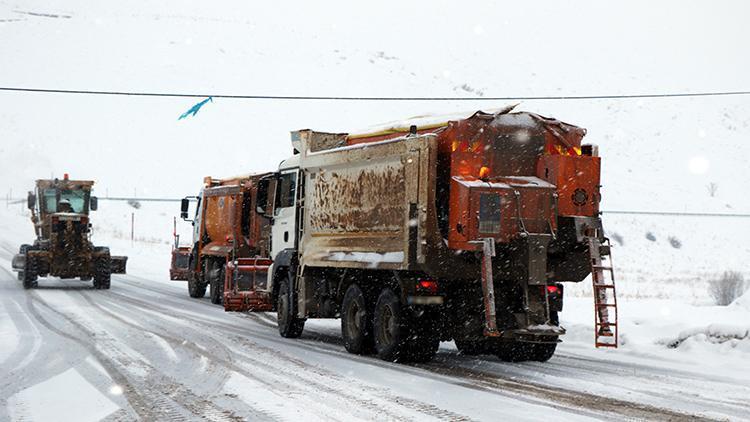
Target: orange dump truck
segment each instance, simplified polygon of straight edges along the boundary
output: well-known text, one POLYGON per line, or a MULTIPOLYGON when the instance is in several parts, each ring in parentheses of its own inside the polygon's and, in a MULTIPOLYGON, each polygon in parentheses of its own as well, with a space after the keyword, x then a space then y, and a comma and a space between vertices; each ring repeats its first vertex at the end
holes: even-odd
MULTIPOLYGON (((603 258, 609 253, 599 216, 600 188, 600 160, 596 146, 582 144, 585 129, 531 113, 513 112, 508 108, 493 113, 478 112, 437 121, 416 119, 361 134, 329 133, 304 130, 291 133, 294 155, 282 163, 277 173, 261 180, 257 211, 272 219, 270 257, 274 259, 266 288, 275 304, 281 336, 299 337, 308 318, 340 318, 344 345, 350 353, 375 353, 384 360, 425 361, 434 357, 440 341, 453 340, 463 353, 492 353, 504 360, 548 360, 565 331, 557 319, 563 303, 563 282, 580 282, 593 272, 601 276, 603 258)), ((612 310, 597 300, 597 339, 616 336, 612 310)))
MULTIPOLYGON (((264 297, 260 283, 247 285, 248 276, 243 273, 251 271, 250 279, 255 280, 255 273, 262 272, 261 264, 266 261, 258 261, 259 265, 250 266, 243 260, 268 256, 268 242, 269 219, 256 212, 256 198, 258 181, 267 174, 254 174, 223 179, 205 178, 203 188, 198 196, 183 198, 181 206, 181 217, 194 225, 193 240, 189 250, 186 275, 190 297, 202 298, 210 285, 210 296, 212 303, 224 303, 226 310, 250 310, 259 296, 264 297), (188 220, 188 211, 191 200, 197 201, 193 220, 188 220)), ((181 275, 175 265, 174 258, 171 272, 181 275)), ((266 276, 257 277, 265 282, 266 276)), ((261 306, 254 310, 263 310, 261 306)), ((268 303, 267 299, 260 302, 268 303)))

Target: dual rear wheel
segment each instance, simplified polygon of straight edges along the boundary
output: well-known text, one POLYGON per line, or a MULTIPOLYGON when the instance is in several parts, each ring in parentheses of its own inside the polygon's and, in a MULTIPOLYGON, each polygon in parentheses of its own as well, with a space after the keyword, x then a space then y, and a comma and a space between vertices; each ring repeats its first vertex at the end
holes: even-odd
POLYGON ((423 320, 415 317, 410 310, 403 306, 399 298, 392 289, 386 288, 381 291, 374 306, 359 286, 354 284, 348 288, 343 300, 341 312, 342 334, 347 352, 358 354, 366 354, 374 352, 383 360, 405 362, 427 362, 435 356, 439 345, 439 339, 428 318, 423 320))

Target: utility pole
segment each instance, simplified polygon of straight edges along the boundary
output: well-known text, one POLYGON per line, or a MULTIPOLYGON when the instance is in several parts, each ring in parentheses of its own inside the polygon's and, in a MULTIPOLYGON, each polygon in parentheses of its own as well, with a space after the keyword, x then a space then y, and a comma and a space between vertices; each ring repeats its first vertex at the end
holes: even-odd
POLYGON ((134 242, 134 212, 132 212, 131 215, 131 247, 133 246, 134 242))

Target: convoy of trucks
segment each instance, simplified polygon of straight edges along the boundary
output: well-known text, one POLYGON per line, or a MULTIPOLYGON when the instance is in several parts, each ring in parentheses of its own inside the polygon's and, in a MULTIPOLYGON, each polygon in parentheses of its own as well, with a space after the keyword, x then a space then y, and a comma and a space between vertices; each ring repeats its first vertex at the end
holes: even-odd
MULTIPOLYGON (((383 360, 425 362, 433 358, 441 341, 453 341, 464 354, 491 353, 506 361, 550 360, 564 331, 558 320, 563 307, 564 282, 579 282, 592 275, 595 309, 595 346, 617 347, 617 308, 608 240, 604 237, 599 213, 601 164, 597 146, 582 144, 585 129, 510 107, 490 113, 478 112, 442 120, 418 119, 357 134, 302 130, 291 132, 292 155, 273 171, 219 179, 206 177, 199 195, 182 199, 181 218, 194 224, 190 246, 181 246, 176 231, 169 278, 187 281, 189 296, 201 299, 210 288, 210 301, 229 311, 276 311, 279 334, 290 339, 302 335, 307 318, 340 318, 344 347, 352 354, 375 354, 383 360), (190 203, 196 204, 193 218, 189 219, 190 203)), ((35 287, 38 276, 90 279, 96 289, 109 289, 111 273, 124 273, 127 257, 110 255, 109 248, 92 245, 89 212, 97 209, 97 198, 91 195, 93 181, 68 179, 67 173, 63 179, 39 180, 27 199, 37 238, 31 245, 22 245, 12 264, 25 288, 35 287)))
MULTIPOLYGON (((585 129, 534 114, 505 109, 490 113, 479 112, 442 121, 418 120, 383 127, 363 134, 328 133, 305 130, 292 132, 293 154, 273 172, 219 180, 207 178, 196 202, 193 242, 189 252, 187 278, 190 297, 202 297, 209 284, 213 301, 232 311, 276 311, 280 335, 290 338, 299 337, 308 318, 340 318, 345 350, 358 354, 374 353, 382 359, 392 361, 428 361, 435 355, 440 341, 454 340, 459 350, 467 354, 491 353, 506 361, 549 360, 564 332, 557 317, 563 306, 563 282, 579 282, 593 273, 597 346, 617 347, 617 324, 613 282, 606 282, 610 249, 599 218, 600 164, 597 146, 582 144, 585 129)), ((182 202, 182 219, 188 219, 189 197, 182 202)))

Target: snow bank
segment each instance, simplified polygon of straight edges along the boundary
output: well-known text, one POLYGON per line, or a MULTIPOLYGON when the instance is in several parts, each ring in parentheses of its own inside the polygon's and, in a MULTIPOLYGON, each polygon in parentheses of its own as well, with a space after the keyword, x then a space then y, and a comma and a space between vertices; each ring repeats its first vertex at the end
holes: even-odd
POLYGON ((746 353, 750 353, 750 325, 744 326, 725 324, 711 324, 704 327, 694 328, 683 331, 675 338, 662 340, 660 343, 671 349, 692 350, 698 349, 700 350, 713 349, 714 352, 725 353, 729 351, 736 351, 746 353))

